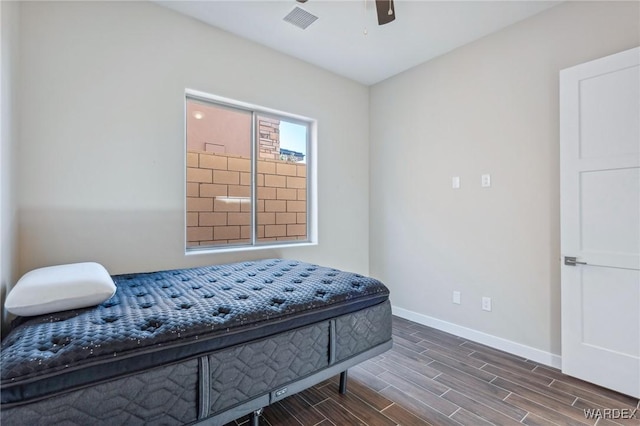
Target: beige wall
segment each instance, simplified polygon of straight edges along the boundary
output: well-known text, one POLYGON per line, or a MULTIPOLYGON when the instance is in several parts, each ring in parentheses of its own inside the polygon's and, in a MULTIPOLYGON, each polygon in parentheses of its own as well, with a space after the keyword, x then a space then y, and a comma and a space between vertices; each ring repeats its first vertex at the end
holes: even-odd
POLYGON ((389 285, 394 306, 555 354, 560 354, 560 313, 558 71, 564 68, 640 45, 639 2, 567 2, 371 87, 370 271, 389 285), (493 297, 493 312, 481 311, 481 296, 493 297), (492 188, 480 188, 480 175, 491 173, 492 188), (452 305, 452 290, 462 291, 462 305, 452 305), (461 176, 461 189, 451 190, 451 176, 461 176))
POLYGON ((148 1, 140 2, 22 2, 21 7, 21 107, 25 118, 20 128, 18 196, 19 214, 20 272, 44 265, 85 260, 101 261, 111 273, 154 270, 268 257, 291 257, 368 274, 368 89, 364 86, 178 14, 148 1), (185 191, 184 100, 186 88, 318 119, 318 245, 226 254, 185 255, 185 191), (335 103, 335 94, 339 93, 342 101, 335 103))
MULTIPOLYGON (((19 25, 19 12, 18 3, 3 1, 0 4, 0 40, 1 44, 0 73, 1 78, 0 85, 0 223, 0 306, 4 305, 6 293, 15 282, 17 273, 17 252, 16 235, 17 211, 15 191, 15 168, 17 137, 17 97, 14 88, 18 81, 18 74, 17 69, 18 63, 19 25)), ((3 309, 0 323, 4 332, 7 325, 6 314, 3 309)))

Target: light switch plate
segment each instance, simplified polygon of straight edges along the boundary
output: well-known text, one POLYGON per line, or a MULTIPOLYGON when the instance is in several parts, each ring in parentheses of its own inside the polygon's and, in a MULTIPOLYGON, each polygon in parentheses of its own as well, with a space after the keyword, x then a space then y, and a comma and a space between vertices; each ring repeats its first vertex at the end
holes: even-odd
POLYGON ((452 177, 452 188, 455 189, 459 189, 460 187, 460 178, 459 176, 456 176, 452 177))

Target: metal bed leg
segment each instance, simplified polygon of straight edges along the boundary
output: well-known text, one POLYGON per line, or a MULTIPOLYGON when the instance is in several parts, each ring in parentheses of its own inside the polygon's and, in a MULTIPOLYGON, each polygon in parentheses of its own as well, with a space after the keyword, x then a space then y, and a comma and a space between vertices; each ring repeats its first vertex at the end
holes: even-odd
POLYGON ((343 395, 347 393, 347 369, 340 374, 339 387, 339 393, 343 395))
POLYGON ((255 411, 251 414, 250 421, 250 425, 253 426, 259 426, 259 421, 261 413, 262 415, 263 409, 264 408, 260 408, 260 409, 255 411))

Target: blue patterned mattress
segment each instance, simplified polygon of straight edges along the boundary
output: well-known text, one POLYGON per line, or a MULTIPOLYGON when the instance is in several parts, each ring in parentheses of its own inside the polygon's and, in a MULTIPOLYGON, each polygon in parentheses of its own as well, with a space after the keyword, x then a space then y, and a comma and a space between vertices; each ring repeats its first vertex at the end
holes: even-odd
POLYGON ((203 354, 353 312, 385 302, 388 298, 388 289, 377 280, 352 273, 292 260, 271 259, 224 265, 113 276, 118 291, 112 298, 96 307, 16 320, 1 346, 1 387, 3 408, 31 400, 123 376, 203 354))

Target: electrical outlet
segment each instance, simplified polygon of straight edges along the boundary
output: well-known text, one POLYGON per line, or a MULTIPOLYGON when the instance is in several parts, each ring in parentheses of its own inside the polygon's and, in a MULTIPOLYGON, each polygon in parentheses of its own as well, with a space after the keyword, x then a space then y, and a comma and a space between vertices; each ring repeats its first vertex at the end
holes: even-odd
POLYGON ((452 302, 455 304, 461 304, 461 293, 458 291, 453 291, 453 298, 452 302))
POLYGON ((483 174, 481 177, 481 186, 484 187, 491 187, 491 175, 489 174, 483 174))
POLYGON ((460 178, 459 176, 456 176, 452 177, 452 188, 455 189, 459 189, 460 187, 460 178))
POLYGON ((482 310, 489 311, 493 310, 492 309, 491 304, 491 298, 489 297, 482 297, 482 310))

